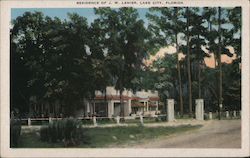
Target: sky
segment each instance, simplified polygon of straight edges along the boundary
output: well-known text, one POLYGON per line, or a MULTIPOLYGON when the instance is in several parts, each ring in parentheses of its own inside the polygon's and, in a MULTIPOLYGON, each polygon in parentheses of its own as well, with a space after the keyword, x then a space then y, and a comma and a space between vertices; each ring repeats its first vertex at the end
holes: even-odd
MULTIPOLYGON (((153 62, 159 58, 163 58, 167 52, 167 54, 172 54, 176 53, 176 48, 173 46, 162 47, 155 55, 150 55, 148 60, 144 60, 144 63, 148 66, 150 66, 153 62)), ((235 58, 236 60, 236 55, 232 47, 228 47, 229 51, 234 55, 232 57, 226 56, 228 55, 223 54, 221 58, 222 63, 231 63, 235 58)), ((215 64, 214 55, 213 53, 210 53, 210 57, 205 57, 204 60, 206 65, 211 68, 215 68, 215 64)), ((186 56, 182 53, 179 53, 178 55, 178 59, 180 60, 184 58, 186 56)), ((204 49, 205 52, 209 54, 208 50, 204 49)))

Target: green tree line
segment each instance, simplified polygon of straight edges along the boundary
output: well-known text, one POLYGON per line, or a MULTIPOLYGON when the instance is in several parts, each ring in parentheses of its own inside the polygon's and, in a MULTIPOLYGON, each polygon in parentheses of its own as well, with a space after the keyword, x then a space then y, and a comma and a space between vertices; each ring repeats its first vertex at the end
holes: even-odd
MULTIPOLYGON (((95 89, 105 92, 106 86, 113 86, 122 93, 125 89, 136 90, 145 89, 158 90, 162 103, 168 98, 174 98, 177 102, 177 109, 181 115, 185 113, 193 114, 194 100, 200 98, 204 98, 207 110, 218 110, 219 104, 224 104, 223 108, 240 109, 241 99, 241 8, 187 8, 150 8, 147 14, 148 24, 140 17, 136 9, 132 8, 121 8, 117 9, 107 8, 93 9, 97 17, 92 23, 87 23, 87 18, 74 13, 68 14, 68 19, 63 20, 56 17, 52 18, 44 15, 40 12, 26 12, 12 21, 12 27, 10 31, 11 55, 11 109, 17 108, 23 113, 28 112, 34 104, 40 105, 48 103, 53 110, 56 101, 60 101, 66 115, 71 115, 78 107, 82 106, 84 98, 92 101, 95 96, 95 89), (146 65, 143 61, 149 59, 149 55, 154 55, 160 48, 172 45, 177 49, 175 54, 167 54, 162 58, 155 60, 152 65, 146 65), (233 47, 236 57, 231 64, 221 63, 221 55, 233 56, 228 47, 233 47), (213 53, 216 62, 215 68, 207 67, 204 62, 204 57, 210 57, 213 53), (186 56, 181 59, 177 58, 181 52, 186 56)), ((121 103, 123 103, 121 95, 120 96, 121 103)), ((123 114, 123 106, 121 115, 123 114)))

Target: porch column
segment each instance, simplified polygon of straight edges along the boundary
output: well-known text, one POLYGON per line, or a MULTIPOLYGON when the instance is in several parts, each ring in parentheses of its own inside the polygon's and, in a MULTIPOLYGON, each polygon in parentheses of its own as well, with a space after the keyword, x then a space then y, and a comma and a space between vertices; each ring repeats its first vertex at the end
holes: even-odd
POLYGON ((114 106, 113 108, 114 105, 112 101, 108 101, 108 117, 111 118, 114 113, 114 106))
POLYGON ((132 110, 131 105, 131 99, 128 99, 128 114, 131 114, 132 110))
POLYGON ((158 111, 159 107, 159 101, 156 101, 156 111, 158 111))
POLYGON ((88 114, 92 113, 91 112, 90 108, 91 110, 90 106, 90 102, 88 100, 86 103, 86 115, 89 116, 88 114))
POLYGON ((147 100, 146 103, 147 111, 149 111, 149 107, 148 102, 147 100))
POLYGON ((146 106, 145 101, 143 102, 144 108, 143 106, 143 111, 146 111, 147 110, 146 106))

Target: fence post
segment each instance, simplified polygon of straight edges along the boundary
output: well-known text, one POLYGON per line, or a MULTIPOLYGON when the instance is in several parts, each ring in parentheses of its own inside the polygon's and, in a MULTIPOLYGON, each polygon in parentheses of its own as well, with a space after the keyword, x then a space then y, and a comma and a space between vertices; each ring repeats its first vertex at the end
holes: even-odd
POLYGON ((212 112, 209 112, 209 119, 212 120, 212 112))
POLYGON ((226 118, 229 118, 229 111, 226 111, 226 118))
POLYGON ((94 126, 97 126, 96 116, 93 116, 93 122, 94 126))
POLYGON ((180 112, 177 112, 177 117, 180 118, 180 112))
POLYGON ((28 118, 28 126, 31 126, 31 120, 32 119, 28 118))
POLYGON ((140 115, 140 121, 141 125, 144 125, 143 121, 143 117, 144 116, 140 115))
POLYGON ((116 121, 119 126, 120 123, 120 116, 116 116, 116 121))
POLYGON ((167 99, 167 120, 170 121, 174 121, 175 118, 174 113, 174 99, 167 99))
POLYGON ((196 99, 195 102, 196 106, 195 104, 195 114, 196 120, 204 120, 204 100, 202 99, 196 99))
POLYGON ((233 117, 236 118, 237 116, 236 115, 236 111, 234 109, 233 113, 233 117))
POLYGON ((49 123, 52 123, 52 119, 53 118, 49 117, 49 123))

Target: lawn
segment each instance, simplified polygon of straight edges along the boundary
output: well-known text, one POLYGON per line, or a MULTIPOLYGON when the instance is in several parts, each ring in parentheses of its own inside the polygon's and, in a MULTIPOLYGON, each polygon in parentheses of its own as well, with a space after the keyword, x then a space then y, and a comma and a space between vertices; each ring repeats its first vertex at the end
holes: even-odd
MULTIPOLYGON (((177 133, 193 130, 200 128, 201 126, 182 125, 184 126, 170 127, 146 127, 140 126, 118 127, 110 127, 102 128, 104 127, 88 128, 84 128, 84 136, 85 136, 80 145, 75 147, 90 148, 99 148, 118 145, 129 144, 134 144, 139 143, 146 140, 150 141, 152 139, 158 138, 163 136, 167 136, 172 134, 177 133)), ((63 148, 64 144, 60 142, 54 143, 42 142, 40 139, 39 132, 32 131, 34 132, 23 133, 20 138, 19 147, 22 148, 63 148)))

